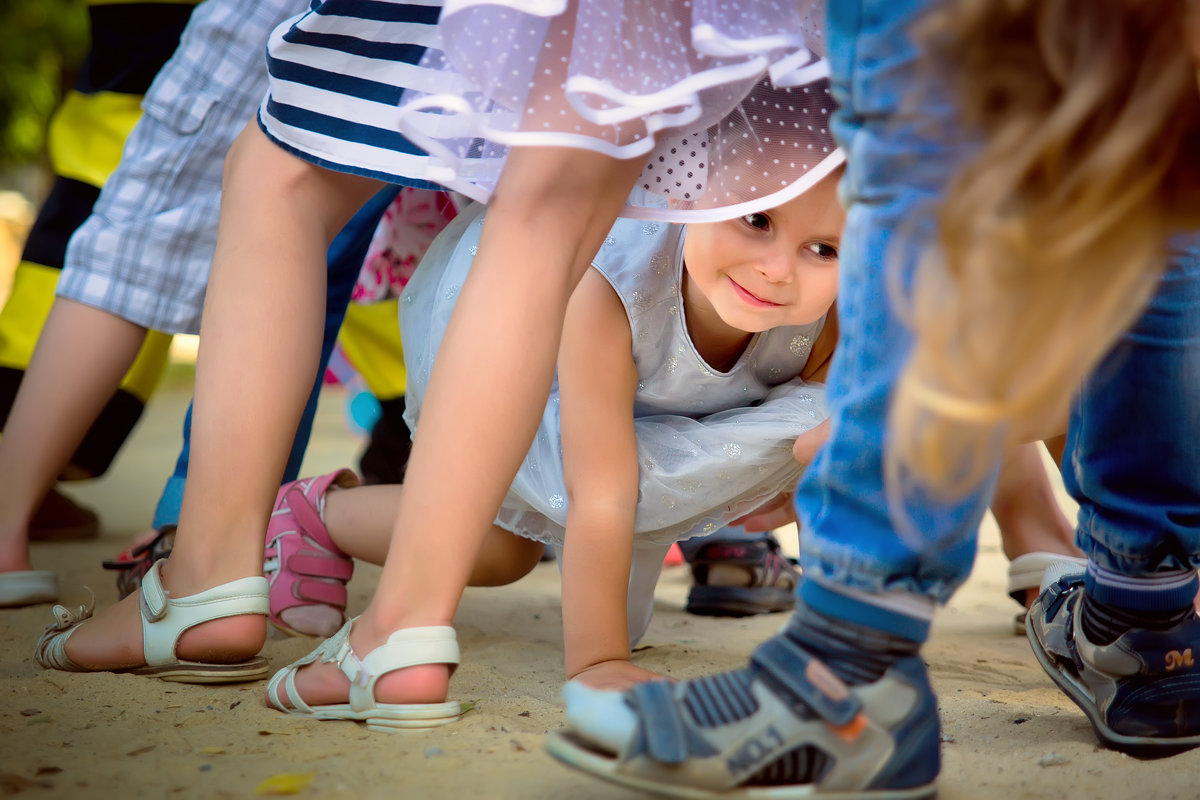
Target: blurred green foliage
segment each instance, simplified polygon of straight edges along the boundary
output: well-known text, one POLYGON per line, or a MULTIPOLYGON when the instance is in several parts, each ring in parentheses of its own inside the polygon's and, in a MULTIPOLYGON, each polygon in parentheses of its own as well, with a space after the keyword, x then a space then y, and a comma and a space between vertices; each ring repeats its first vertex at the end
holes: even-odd
POLYGON ((48 119, 59 101, 64 85, 64 76, 72 72, 85 56, 89 41, 89 30, 86 6, 83 0, 0 0, 0 169, 36 161, 42 156, 48 119))

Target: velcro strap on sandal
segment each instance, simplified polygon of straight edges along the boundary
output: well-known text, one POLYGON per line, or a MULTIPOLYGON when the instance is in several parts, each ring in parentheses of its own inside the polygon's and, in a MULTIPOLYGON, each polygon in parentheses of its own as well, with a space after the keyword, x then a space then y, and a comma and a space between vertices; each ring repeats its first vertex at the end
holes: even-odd
POLYGON ((641 726, 641 734, 645 740, 645 746, 651 758, 660 763, 675 765, 687 761, 689 750, 684 721, 680 718, 678 705, 674 696, 674 684, 664 681, 655 681, 635 685, 627 696, 633 700, 641 726))
POLYGON ((302 579, 294 582, 291 587, 291 593, 295 599, 306 602, 323 604, 340 608, 346 608, 348 593, 344 583, 333 583, 317 580, 308 580, 302 579))
POLYGON ((790 695, 801 701, 817 715, 832 725, 842 726, 851 722, 861 709, 861 701, 829 668, 786 636, 780 635, 767 640, 755 650, 751 658, 752 665, 758 669, 760 676, 778 694, 790 695))
POLYGON ((140 605, 142 614, 147 620, 152 622, 160 620, 166 613, 168 606, 168 596, 159 576, 162 561, 154 563, 143 577, 141 583, 140 605))
POLYGON ((1055 582, 1046 588, 1041 597, 1045 612, 1045 619, 1047 623, 1055 617, 1065 600, 1072 596, 1073 590, 1084 583, 1083 573, 1077 574, 1067 574, 1062 576, 1055 582))
POLYGON ((317 552, 309 550, 296 553, 287 559, 286 568, 293 573, 309 577, 334 579, 347 582, 353 575, 354 567, 353 563, 343 557, 334 558, 327 554, 323 555, 317 552))
MULTIPOLYGON (((302 529, 306 531, 325 531, 326 527, 314 503, 315 498, 310 499, 304 492, 300 484, 295 484, 287 493, 285 502, 291 513, 302 529)), ((321 546, 329 548, 334 555, 345 558, 346 554, 338 548, 330 539, 328 542, 321 542, 321 546)), ((294 568, 289 563, 289 567, 294 568)))

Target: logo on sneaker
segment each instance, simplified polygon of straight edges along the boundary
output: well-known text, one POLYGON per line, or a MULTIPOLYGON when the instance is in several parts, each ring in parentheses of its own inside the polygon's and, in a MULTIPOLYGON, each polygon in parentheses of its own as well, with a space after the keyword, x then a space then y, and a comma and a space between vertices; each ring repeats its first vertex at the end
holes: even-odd
POLYGON ((763 736, 749 739, 728 758, 726 765, 731 774, 747 773, 784 743, 784 738, 773 725, 768 727, 763 736))
POLYGON ((1189 668, 1195 665, 1191 648, 1187 648, 1181 653, 1175 649, 1165 654, 1166 668, 1167 672, 1182 668, 1189 668))

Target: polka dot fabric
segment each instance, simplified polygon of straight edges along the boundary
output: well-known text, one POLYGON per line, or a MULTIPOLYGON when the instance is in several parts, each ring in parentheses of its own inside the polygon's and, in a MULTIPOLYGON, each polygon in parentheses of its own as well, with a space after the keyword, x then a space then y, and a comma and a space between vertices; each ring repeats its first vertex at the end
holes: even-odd
POLYGON ((642 158, 646 163, 624 215, 672 221, 719 220, 777 205, 803 192, 843 162, 828 128, 834 104, 829 93, 820 31, 821 5, 803 0, 697 0, 654 4, 645 0, 524 0, 510 3, 452 0, 444 7, 438 27, 440 48, 430 48, 421 64, 421 75, 436 77, 408 87, 400 102, 400 133, 430 154, 421 173, 407 177, 431 181, 487 202, 511 146, 551 145, 585 148, 623 159, 642 158))

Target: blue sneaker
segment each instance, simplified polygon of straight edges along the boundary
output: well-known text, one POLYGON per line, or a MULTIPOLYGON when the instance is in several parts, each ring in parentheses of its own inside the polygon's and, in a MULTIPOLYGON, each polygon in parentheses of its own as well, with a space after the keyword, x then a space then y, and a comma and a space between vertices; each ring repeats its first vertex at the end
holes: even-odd
POLYGON ((1193 616, 1164 631, 1132 629, 1107 646, 1089 643, 1081 627, 1080 611, 1084 593, 1084 573, 1067 574, 1046 586, 1027 615, 1027 635, 1038 660, 1054 682, 1085 712, 1103 745, 1140 757, 1161 757, 1200 746, 1200 667, 1192 653, 1200 654, 1200 621, 1193 616))
POLYGON ((569 731, 550 735, 548 752, 566 764, 613 783, 666 796, 689 798, 796 798, 831 795, 840 799, 904 800, 933 797, 940 764, 940 738, 936 703, 923 663, 916 657, 901 659, 876 682, 851 688, 788 637, 777 636, 756 649, 749 668, 678 684, 662 681, 638 685, 626 693, 598 691, 573 682, 563 689, 569 731))

